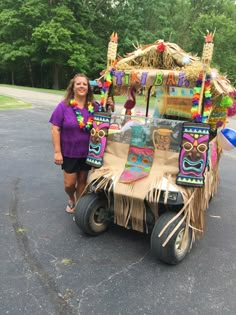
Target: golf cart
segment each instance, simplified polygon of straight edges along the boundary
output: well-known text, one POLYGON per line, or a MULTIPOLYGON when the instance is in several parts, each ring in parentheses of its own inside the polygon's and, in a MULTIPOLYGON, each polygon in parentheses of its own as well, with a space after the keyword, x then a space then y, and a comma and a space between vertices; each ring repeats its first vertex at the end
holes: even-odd
POLYGON ((213 34, 207 34, 202 59, 188 54, 175 44, 161 41, 141 47, 120 60, 115 59, 117 41, 112 38, 108 48, 108 67, 104 73, 102 84, 104 91, 101 102, 103 106, 108 92, 112 85, 114 95, 127 95, 128 99, 124 106, 125 110, 124 114, 102 112, 95 113, 87 163, 93 166, 89 176, 86 190, 77 204, 75 212, 75 222, 84 233, 93 236, 98 235, 106 231, 111 223, 143 233, 151 234, 151 252, 158 259, 168 264, 176 264, 182 261, 192 247, 195 239, 201 236, 204 230, 205 211, 217 190, 218 182, 218 167, 223 145, 218 139, 218 135, 227 122, 227 107, 232 107, 234 89, 226 78, 217 74, 214 78, 210 66, 213 49, 213 34), (145 113, 133 113, 137 93, 145 91, 146 105, 145 113), (109 56, 109 48, 115 48, 109 56))

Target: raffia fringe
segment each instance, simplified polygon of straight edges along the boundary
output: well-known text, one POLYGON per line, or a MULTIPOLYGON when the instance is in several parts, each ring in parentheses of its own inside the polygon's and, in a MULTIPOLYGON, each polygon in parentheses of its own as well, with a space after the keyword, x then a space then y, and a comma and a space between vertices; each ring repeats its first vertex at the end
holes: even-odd
MULTIPOLYGON (((158 217, 158 204, 161 192, 161 187, 163 190, 163 184, 165 181, 165 187, 166 195, 164 203, 167 203, 167 198, 170 185, 175 185, 175 176, 170 174, 165 174, 162 176, 152 176, 152 181, 147 180, 142 186, 142 191, 139 184, 136 187, 136 183, 126 184, 119 183, 120 176, 123 169, 114 171, 106 168, 102 168, 89 175, 88 185, 95 182, 97 191, 102 190, 106 193, 109 205, 111 200, 110 196, 112 191, 114 199, 114 222, 118 225, 138 231, 148 233, 146 218, 146 212, 144 200, 147 201, 157 221, 158 217)), ((189 228, 191 228, 193 236, 192 242, 203 234, 205 222, 205 211, 209 205, 209 199, 217 192, 218 182, 218 163, 211 171, 205 173, 205 188, 196 188, 176 186, 182 194, 184 202, 184 206, 176 215, 172 220, 168 222, 159 235, 159 238, 171 223, 175 221, 180 215, 184 215, 182 219, 169 235, 163 243, 163 247, 167 244, 184 220, 186 225, 182 245, 183 247, 188 238, 189 228)))
POLYGON ((209 205, 209 201, 214 195, 217 191, 219 181, 218 170, 218 163, 211 172, 205 174, 205 188, 195 188, 193 191, 193 188, 186 189, 186 191, 182 193, 184 200, 184 205, 182 209, 177 213, 175 217, 170 220, 163 228, 158 237, 162 235, 171 223, 175 221, 179 216, 183 214, 183 217, 168 236, 162 245, 164 248, 174 234, 184 221, 186 225, 182 242, 181 247, 184 247, 186 242, 188 238, 189 228, 191 228, 193 236, 192 243, 195 239, 200 237, 203 233, 205 224, 205 212, 209 205))

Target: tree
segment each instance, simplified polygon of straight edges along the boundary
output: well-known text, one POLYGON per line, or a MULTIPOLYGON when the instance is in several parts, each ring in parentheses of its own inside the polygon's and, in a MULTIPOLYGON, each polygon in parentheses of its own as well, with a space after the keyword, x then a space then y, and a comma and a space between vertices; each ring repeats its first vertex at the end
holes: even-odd
POLYGON ((204 40, 204 36, 207 30, 215 32, 214 41, 214 52, 213 57, 212 64, 218 67, 221 72, 226 73, 231 81, 235 83, 236 63, 236 56, 235 52, 236 42, 236 33, 235 22, 228 18, 224 15, 206 14, 202 14, 193 24, 192 32, 193 38, 192 44, 196 52, 201 56, 204 40))
POLYGON ((216 32, 214 40, 215 46, 213 61, 223 72, 227 72, 230 79, 235 80, 235 33, 236 5, 234 0, 151 0, 147 1, 135 0, 52 0, 45 1, 36 0, 5 0, 0 2, 0 80, 16 84, 60 88, 64 88, 67 84, 69 79, 77 72, 83 72, 95 79, 106 66, 106 58, 108 42, 112 32, 117 32, 119 37, 118 46, 118 52, 121 56, 134 50, 134 46, 151 43, 159 39, 176 43, 185 50, 197 53, 201 56, 204 39, 207 29, 213 32, 216 27, 216 32))

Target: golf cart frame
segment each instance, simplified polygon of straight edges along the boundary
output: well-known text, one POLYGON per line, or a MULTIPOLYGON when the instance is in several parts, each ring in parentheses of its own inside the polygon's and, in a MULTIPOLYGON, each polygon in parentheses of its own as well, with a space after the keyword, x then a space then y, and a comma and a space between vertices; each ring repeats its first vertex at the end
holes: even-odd
MULTIPOLYGON (((182 261, 190 250, 195 239, 201 236, 204 230, 205 212, 211 199, 217 191, 218 181, 218 166, 222 150, 217 141, 217 122, 225 123, 226 116, 212 115, 214 111, 212 106, 210 116, 206 109, 206 93, 204 94, 205 83, 209 78, 205 70, 210 58, 203 53, 203 61, 178 49, 177 45, 160 41, 147 46, 115 63, 109 57, 110 66, 107 71, 111 79, 115 95, 126 93, 128 95, 132 87, 137 91, 141 88, 146 88, 146 109, 144 115, 111 114, 110 126, 108 131, 106 149, 104 153, 102 166, 94 167, 89 175, 87 188, 77 204, 75 212, 75 221, 78 227, 87 235, 96 236, 106 231, 111 223, 143 233, 151 234, 151 252, 158 259, 168 264, 176 264, 182 261), (187 130, 196 128, 208 133, 206 163, 200 185, 193 180, 190 184, 185 182, 180 175, 180 153, 183 147, 183 135, 187 130), (131 169, 127 159, 133 146, 149 150, 147 156, 151 162, 150 167, 145 169, 141 177, 134 165, 132 165, 133 176, 139 176, 128 181, 124 175, 124 170, 131 169), (155 69, 151 68, 145 69, 141 68, 142 60, 150 59, 153 54, 157 54, 162 67, 155 69), (199 74, 201 79, 201 85, 199 89, 198 115, 194 117, 193 108, 194 88, 197 80, 199 84, 199 74), (163 69, 164 58, 168 59, 167 54, 175 58, 176 68, 163 69), (153 111, 150 116, 150 100, 153 94, 156 96, 153 111), (193 79, 189 74, 192 70, 195 75, 193 79), (138 69, 134 68, 135 63, 139 65, 138 69)), ((222 95, 229 94, 233 89, 225 78, 220 81, 212 80, 211 85, 215 100, 221 99, 222 95)), ((206 51, 213 42, 207 42, 206 51)), ((153 67, 155 58, 151 62, 153 67)))

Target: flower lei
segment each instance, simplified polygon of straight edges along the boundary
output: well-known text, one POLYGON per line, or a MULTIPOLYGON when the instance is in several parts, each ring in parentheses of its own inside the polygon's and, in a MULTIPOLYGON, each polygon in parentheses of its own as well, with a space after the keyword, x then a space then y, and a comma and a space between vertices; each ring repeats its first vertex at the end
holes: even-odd
POLYGON ((199 113, 198 110, 200 95, 201 94, 202 82, 203 75, 201 74, 200 74, 198 79, 197 80, 196 85, 194 88, 194 93, 192 101, 192 108, 191 110, 192 116, 196 122, 201 122, 205 123, 207 122, 212 109, 212 104, 211 95, 212 97, 211 90, 211 83, 210 78, 211 78, 209 74, 206 74, 206 78, 204 86, 204 97, 203 114, 199 113))
POLYGON ((86 123, 85 124, 84 118, 81 112, 77 106, 78 106, 78 103, 73 99, 71 99, 70 102, 69 102, 73 109, 76 115, 77 121, 80 128, 86 130, 90 130, 93 124, 93 119, 94 107, 92 103, 90 102, 88 102, 88 103, 87 109, 89 113, 90 114, 86 123))
POLYGON ((102 85, 101 94, 100 102, 99 111, 105 111, 104 108, 106 100, 107 99, 109 90, 112 83, 113 73, 114 75, 114 69, 112 69, 104 75, 104 81, 102 85))

